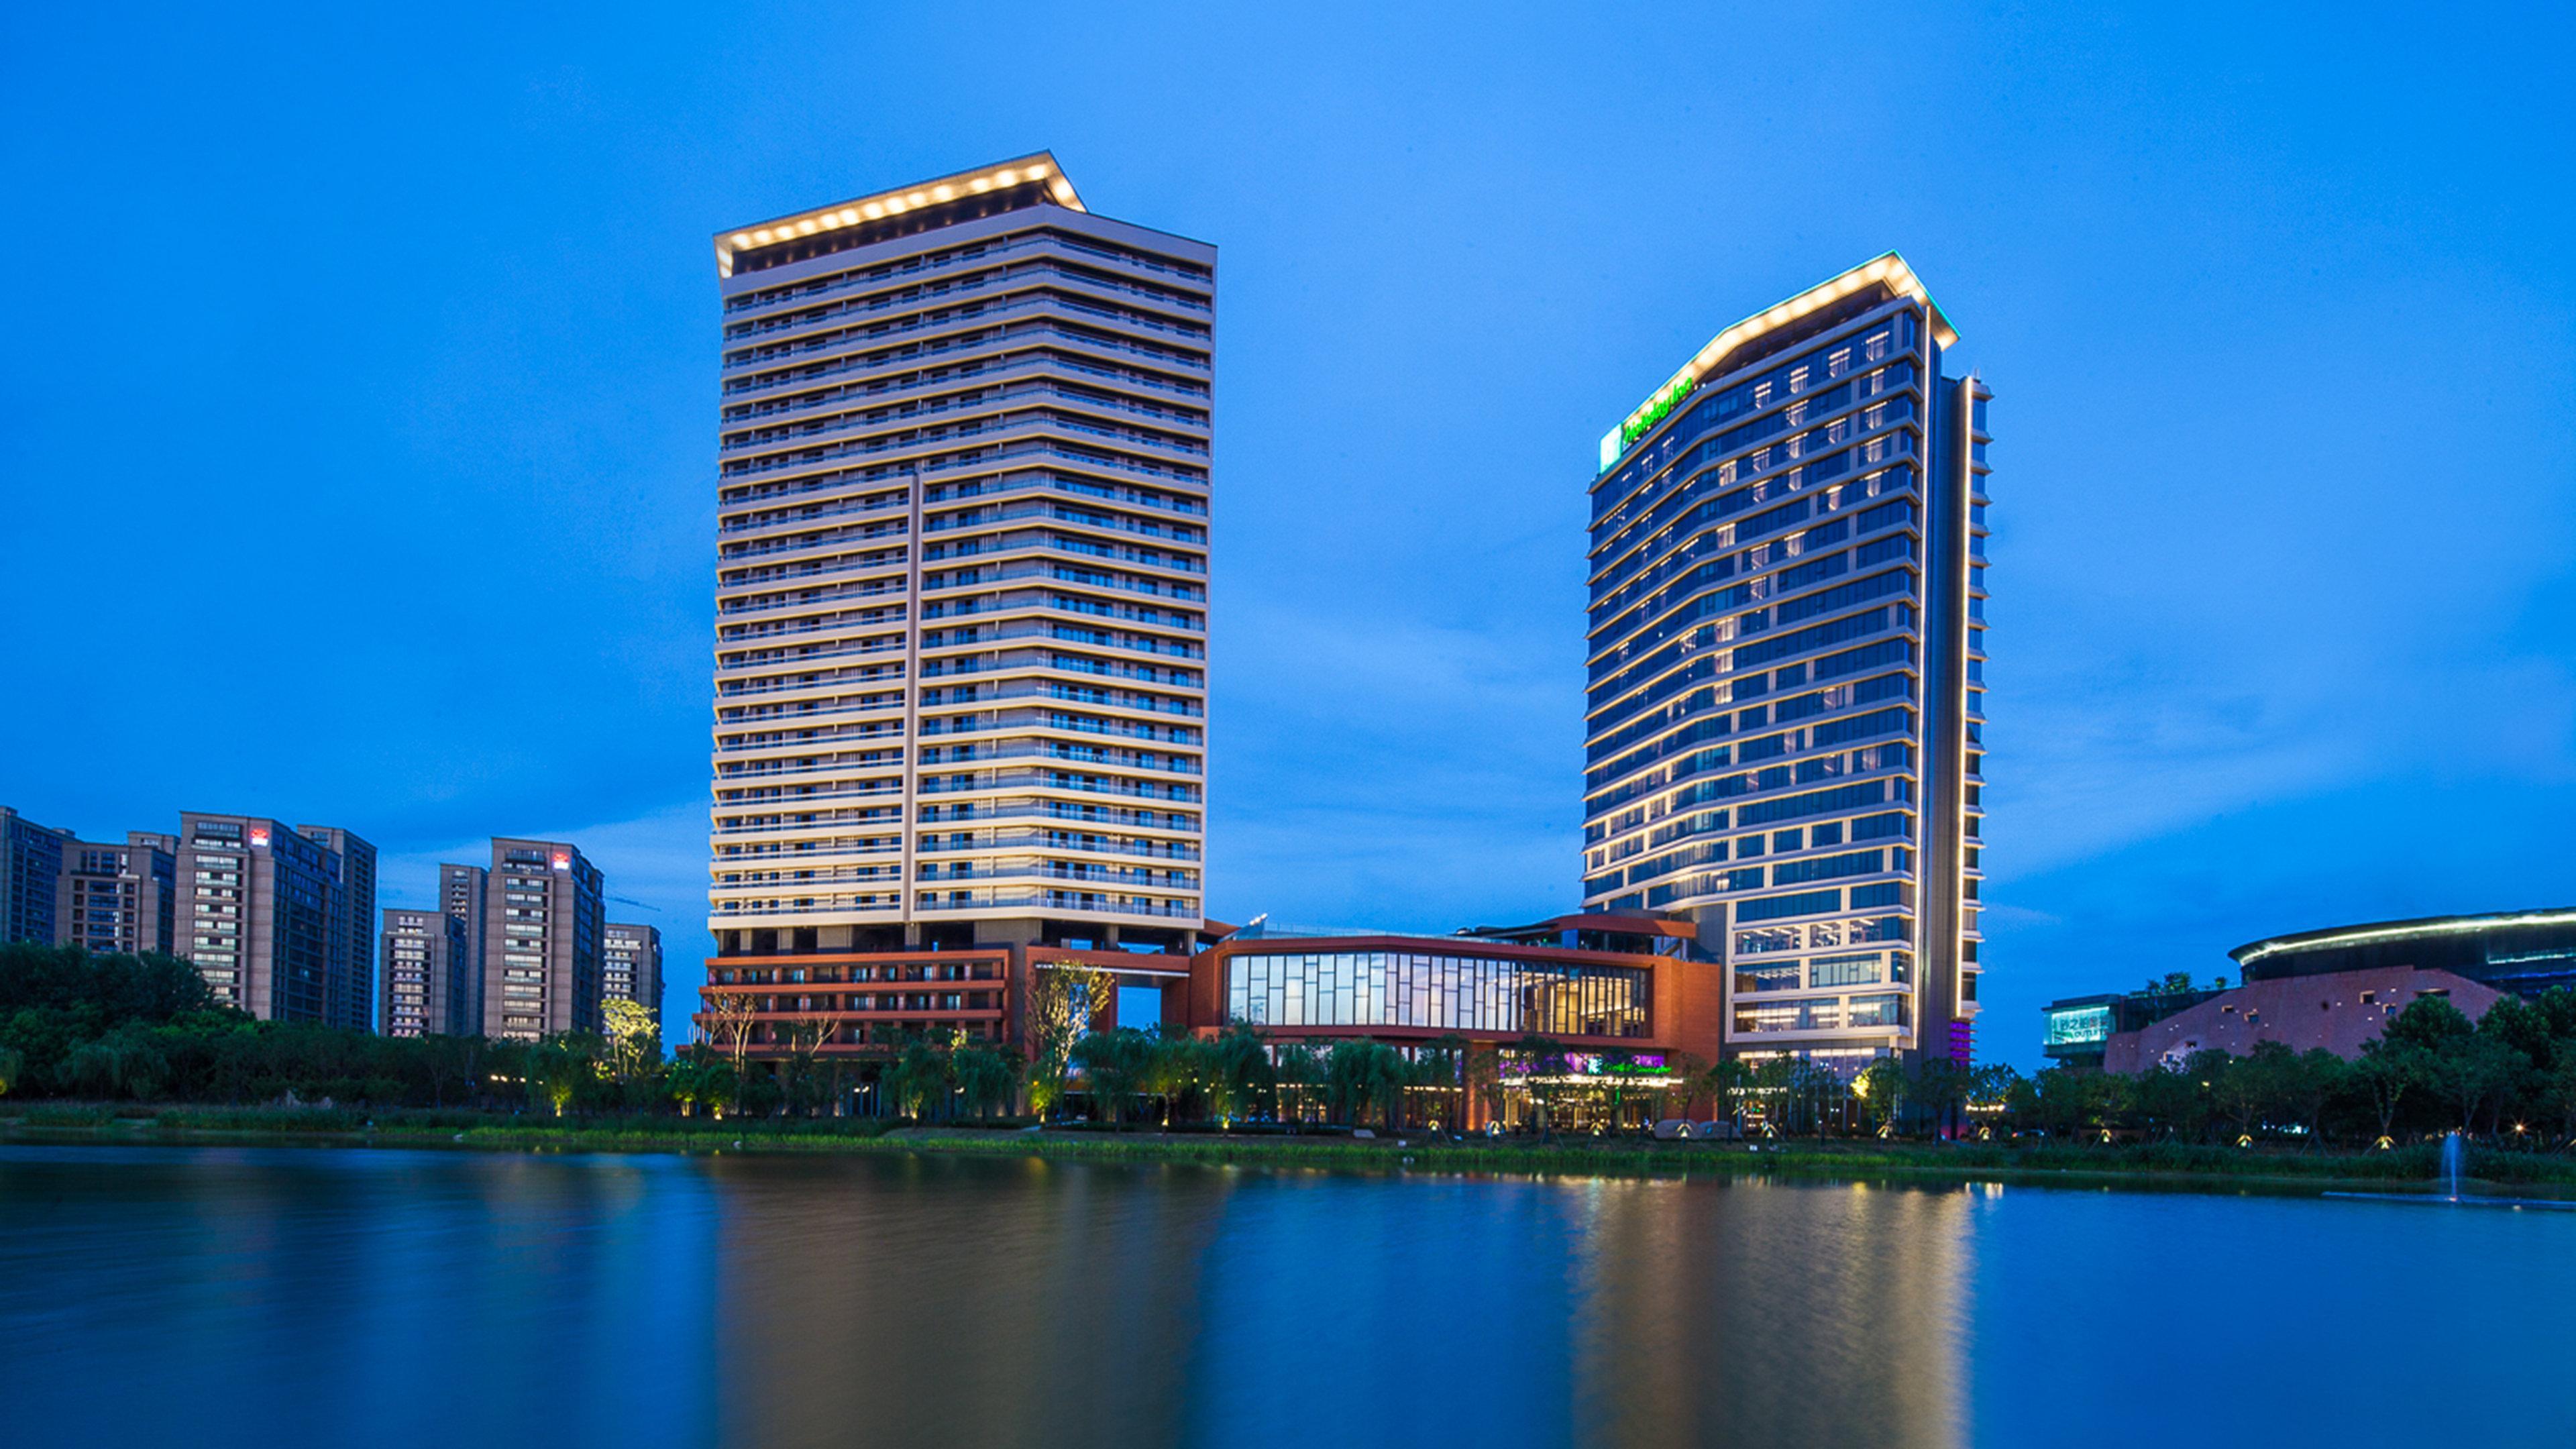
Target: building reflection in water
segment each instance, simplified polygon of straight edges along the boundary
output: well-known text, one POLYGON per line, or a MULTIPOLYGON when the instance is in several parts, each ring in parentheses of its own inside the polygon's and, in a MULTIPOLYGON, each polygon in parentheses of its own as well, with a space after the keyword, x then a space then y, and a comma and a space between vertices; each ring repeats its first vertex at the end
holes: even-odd
POLYGON ((722 1201, 715 1401, 727 1442, 748 1445, 937 1441, 1064 1445, 1477 1444, 1859 1443, 1934 1448, 1964 1442, 1961 1351, 1971 1222, 1960 1193, 1845 1186, 1372 1177, 944 1159, 782 1163, 774 1159, 708 1165, 722 1201))
POLYGON ((1567 1188, 1583 1201, 1572 1349, 1577 1362, 1575 1414, 1591 1443, 1640 1446, 1678 1443, 1847 1444, 1937 1449, 1966 1442, 1966 1339, 1972 1229, 1965 1190, 1751 1182, 1595 1182, 1567 1188))
POLYGON ((715 1396, 726 1443, 761 1446, 916 1442, 958 1444, 1169 1444, 1179 1440, 1201 1304, 1199 1273, 1236 1173, 1198 1168, 1095 1169, 1030 1159, 885 1158, 803 1163, 740 1159, 709 1164, 723 1197, 715 1396))

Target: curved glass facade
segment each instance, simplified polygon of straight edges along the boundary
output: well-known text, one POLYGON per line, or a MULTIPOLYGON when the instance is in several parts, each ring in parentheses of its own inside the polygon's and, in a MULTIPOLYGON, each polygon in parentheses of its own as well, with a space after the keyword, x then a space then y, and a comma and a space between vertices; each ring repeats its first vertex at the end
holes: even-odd
POLYGON ((1584 898, 1587 909, 1686 913, 1700 922, 1702 946, 1733 964, 1730 1034, 1860 1048, 1930 1048, 1963 1057, 1975 993, 1983 741, 1984 388, 1939 375, 1947 323, 1892 257, 1853 272, 1723 334, 1734 339, 1641 410, 1592 487, 1584 898))

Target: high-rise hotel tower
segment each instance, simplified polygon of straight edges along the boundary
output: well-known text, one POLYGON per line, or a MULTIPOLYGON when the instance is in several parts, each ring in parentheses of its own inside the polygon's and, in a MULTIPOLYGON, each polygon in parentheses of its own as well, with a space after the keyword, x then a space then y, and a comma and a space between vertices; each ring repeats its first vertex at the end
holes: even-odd
MULTIPOLYGON (((1200 923, 1214 247, 1089 213, 1052 156, 1043 153, 721 233, 714 242, 723 299, 710 925, 720 947, 711 982, 941 980, 950 967, 852 965, 860 955, 1007 948, 996 960, 1024 962, 1030 947, 1189 949, 1200 923), (828 975, 749 959, 836 957, 828 975)), ((863 1043, 890 1027, 1006 1034, 1008 982, 996 990, 765 996, 770 1008, 848 1011, 863 1043)))
POLYGON ((1701 948, 1726 962, 1725 1042, 1730 1055, 1800 1055, 1848 1074, 1886 1052, 1969 1058, 1978 991, 1988 393, 1978 379, 1942 376, 1942 354, 1957 336, 1906 263, 1892 252, 1726 328, 1602 440, 1592 494, 1584 901, 1592 909, 1686 914, 1699 922, 1701 948))

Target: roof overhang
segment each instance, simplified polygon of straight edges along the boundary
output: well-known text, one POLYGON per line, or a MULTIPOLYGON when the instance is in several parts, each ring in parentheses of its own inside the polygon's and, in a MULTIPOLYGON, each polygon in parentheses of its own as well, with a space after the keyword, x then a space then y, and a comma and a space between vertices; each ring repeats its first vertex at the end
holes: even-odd
POLYGON ((2243 967, 2279 953, 2320 950, 2413 939, 2426 939, 2523 926, 2576 925, 2576 909, 2562 909, 2399 921, 2313 931, 2267 939, 2237 947, 2227 954, 2243 967))
POLYGON ((1702 380, 1720 371, 1730 354, 1761 336, 1872 285, 1885 285, 1891 293, 1915 300, 1929 309, 1935 341, 1944 348, 1954 345, 1958 336, 1911 268, 1898 253, 1891 251, 1736 323, 1719 333, 1676 373, 1600 440, 1599 471, 1606 473, 1685 396, 1694 391, 1702 380))
POLYGON ((1034 181, 1047 181, 1049 198, 1070 210, 1086 211, 1070 180, 1063 173, 1050 152, 1041 152, 717 234, 714 243, 720 275, 731 276, 733 255, 737 252, 891 216, 975 194, 1034 181))

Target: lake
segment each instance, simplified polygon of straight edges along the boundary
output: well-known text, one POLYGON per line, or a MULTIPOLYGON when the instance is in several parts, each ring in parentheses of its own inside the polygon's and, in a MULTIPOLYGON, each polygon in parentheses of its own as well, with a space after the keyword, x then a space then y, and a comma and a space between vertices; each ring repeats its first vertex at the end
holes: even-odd
POLYGON ((2245 1195, 1798 1183, 1401 1177, 932 1157, 588 1156, 348 1149, 51 1147, 0 1146, 0 1442, 17 1445, 483 1446, 830 1445, 1776 1445, 2576 1445, 2576 1216, 2245 1195))

